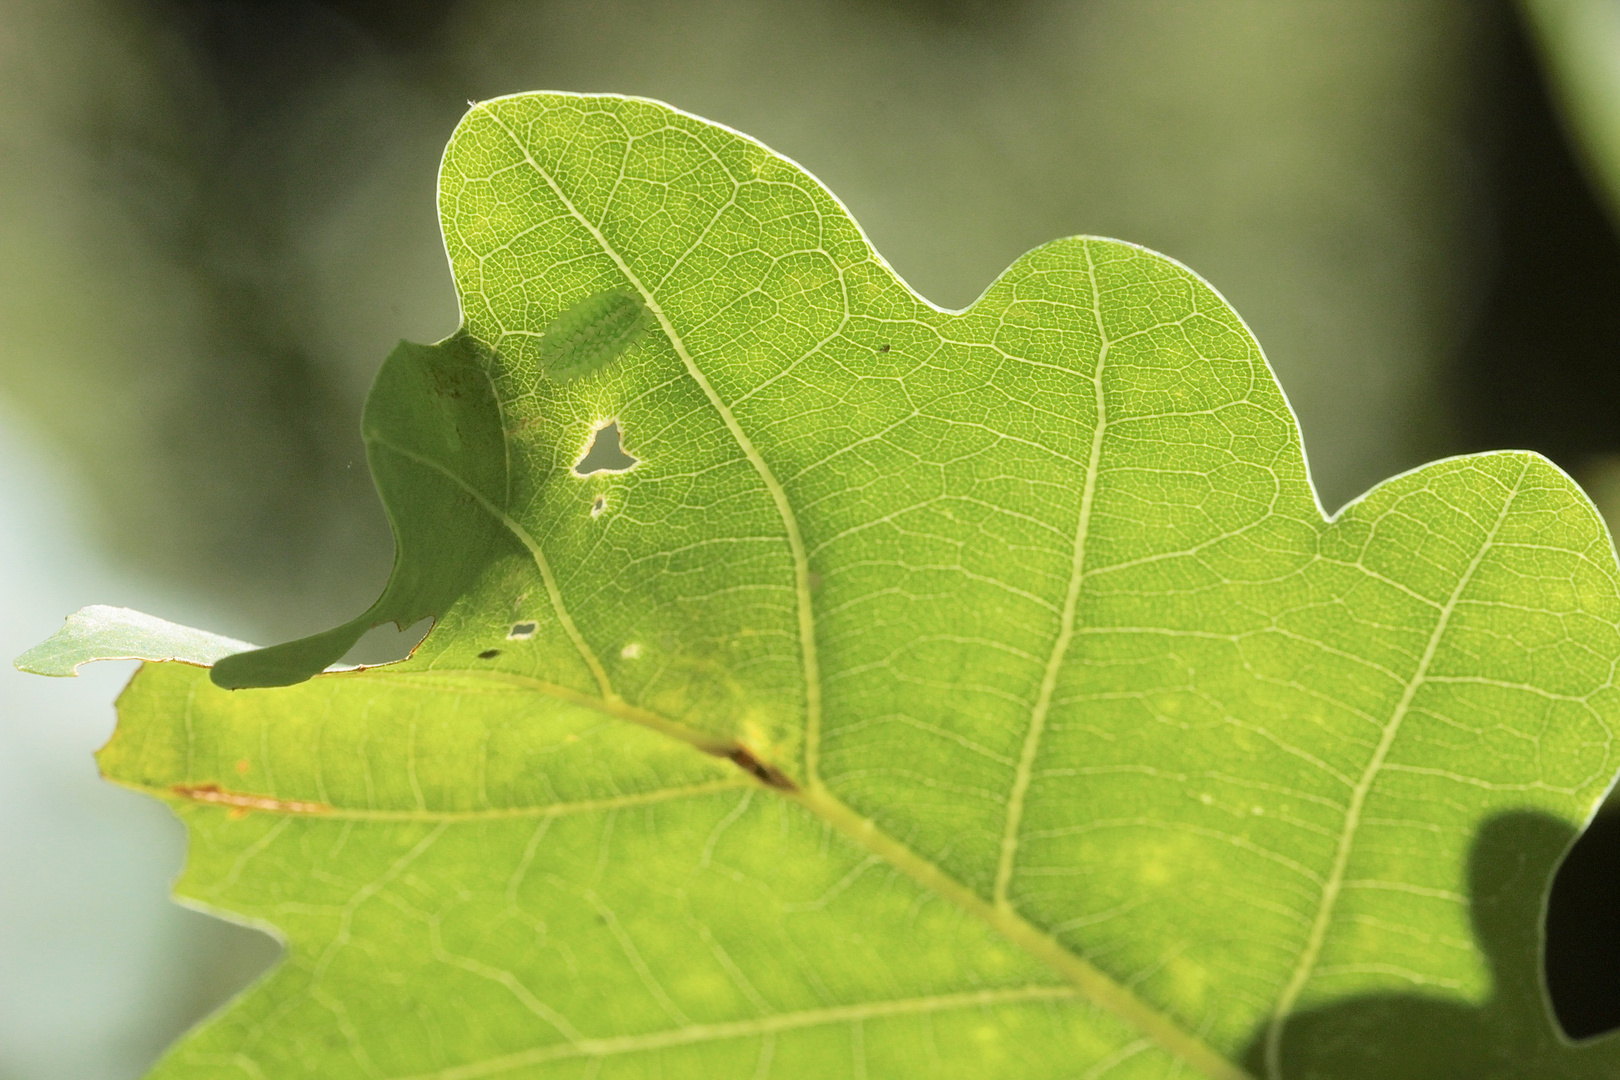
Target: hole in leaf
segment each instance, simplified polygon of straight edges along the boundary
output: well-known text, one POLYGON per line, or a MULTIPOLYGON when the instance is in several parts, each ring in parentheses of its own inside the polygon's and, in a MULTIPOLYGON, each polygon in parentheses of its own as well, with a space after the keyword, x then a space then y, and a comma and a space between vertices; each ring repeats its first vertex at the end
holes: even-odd
POLYGON ((599 494, 594 499, 591 512, 592 517, 598 516, 606 509, 606 500, 605 496, 599 494))
POLYGON ((573 467, 576 475, 585 476, 600 472, 625 472, 638 463, 637 459, 624 452, 618 422, 614 419, 596 430, 585 453, 573 467))
POLYGON ((507 636, 509 640, 526 640, 533 637, 537 630, 537 623, 532 621, 513 623, 507 636))
POLYGON ((1620 922, 1614 915, 1620 908, 1620 809, 1611 803, 1572 847, 1554 876, 1546 911, 1545 963, 1548 993, 1559 1024, 1571 1039, 1584 1039, 1620 1028, 1620 922))
POLYGON ((432 624, 431 618, 424 618, 403 631, 399 630, 393 622, 386 622, 367 631, 342 657, 341 663, 347 665, 378 665, 406 659, 425 636, 432 624))

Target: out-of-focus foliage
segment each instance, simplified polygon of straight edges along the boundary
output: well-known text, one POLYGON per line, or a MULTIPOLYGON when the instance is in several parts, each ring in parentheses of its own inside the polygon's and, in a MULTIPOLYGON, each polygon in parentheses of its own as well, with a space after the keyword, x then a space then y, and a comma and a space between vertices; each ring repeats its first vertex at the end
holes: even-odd
MULTIPOLYGON (((178 907, 169 887, 184 858, 184 835, 172 816, 144 799, 100 781, 92 756, 113 730, 110 701, 130 672, 120 663, 52 687, 0 666, 0 1076, 10 1080, 111 1080, 136 1074, 182 1029, 257 972, 280 950, 264 935, 178 907)), ((9 410, 0 409, 0 562, 8 571, 0 586, 0 655, 28 646, 34 627, 56 623, 62 610, 98 595, 145 602, 97 556, 63 491, 73 491, 72 478, 9 410)))
POLYGON ((1610 211, 1620 222, 1620 4, 1612 0, 1520 0, 1534 30, 1559 103, 1596 185, 1605 193, 1610 211))
POLYGON ((323 68, 268 26, 252 51, 286 50, 282 64, 261 55, 252 79, 211 66, 202 38, 219 29, 149 5, 25 3, 7 4, 0 44, 0 144, 7 159, 0 194, 0 388, 47 430, 95 485, 106 543, 142 571, 193 589, 233 581, 247 627, 288 617, 277 594, 329 557, 330 573, 304 583, 297 598, 319 610, 323 595, 362 596, 386 564, 386 531, 368 499, 352 412, 378 360, 401 334, 436 336, 455 324, 454 302, 441 284, 412 281, 411 271, 437 250, 428 185, 418 170, 435 150, 412 142, 438 126, 362 35, 333 19, 314 30, 334 62, 323 68))
MULTIPOLYGON (((1592 187, 1599 193, 1614 223, 1620 226, 1620 4, 1612 0, 1520 0, 1528 24, 1532 29, 1553 95, 1592 187)), ((1581 480, 1611 522, 1620 521, 1620 453, 1596 453, 1581 469, 1581 480)), ((1620 304, 1619 296, 1610 299, 1611 306, 1620 304)), ((1613 426, 1620 428, 1619 412, 1613 426)))

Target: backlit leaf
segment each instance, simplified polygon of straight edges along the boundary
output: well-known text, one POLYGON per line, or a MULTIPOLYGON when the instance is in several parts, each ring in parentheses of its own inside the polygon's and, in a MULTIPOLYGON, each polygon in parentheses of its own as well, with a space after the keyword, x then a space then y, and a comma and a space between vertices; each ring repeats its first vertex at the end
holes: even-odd
POLYGON ((446 343, 397 349, 368 403, 364 434, 401 551, 379 604, 337 631, 201 666, 147 663, 120 702, 120 729, 100 760, 109 777, 171 800, 193 838, 181 896, 285 936, 286 962, 164 1059, 163 1077, 1189 1077, 1611 1077, 1620 1071, 1620 1043, 1563 1041, 1545 1006, 1537 968, 1541 903, 1554 865, 1613 780, 1620 594, 1610 537, 1579 490, 1545 459, 1514 451, 1447 460, 1388 481, 1329 521, 1315 502, 1293 417, 1250 333, 1217 293, 1179 263, 1117 240, 1060 239, 1021 258, 965 312, 935 309, 894 276, 831 194, 795 165, 740 134, 643 99, 534 93, 479 104, 459 126, 443 162, 440 211, 466 325, 446 343), (321 675, 370 625, 438 618, 408 661, 321 675), (576 469, 610 423, 634 466, 576 469))

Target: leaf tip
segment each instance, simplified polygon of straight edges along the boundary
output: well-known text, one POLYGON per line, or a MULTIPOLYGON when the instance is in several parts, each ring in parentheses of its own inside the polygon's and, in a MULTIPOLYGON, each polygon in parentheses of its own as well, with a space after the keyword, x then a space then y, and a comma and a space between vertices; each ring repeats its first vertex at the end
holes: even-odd
POLYGON ((72 677, 83 664, 101 660, 177 661, 208 667, 231 655, 257 648, 251 644, 192 628, 126 608, 104 605, 89 605, 67 617, 62 626, 47 639, 13 659, 13 665, 18 671, 55 677, 72 677))

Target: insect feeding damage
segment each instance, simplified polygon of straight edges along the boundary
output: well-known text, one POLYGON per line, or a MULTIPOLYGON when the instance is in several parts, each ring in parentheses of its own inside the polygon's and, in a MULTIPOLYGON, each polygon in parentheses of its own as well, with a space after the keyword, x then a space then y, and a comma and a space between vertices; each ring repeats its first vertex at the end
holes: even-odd
POLYGON ((573 467, 573 472, 578 476, 587 476, 600 472, 617 473, 627 471, 640 461, 624 451, 618 420, 614 419, 599 424, 592 432, 590 440, 585 450, 573 467))
POLYGON ((570 382, 599 370, 628 351, 652 324, 651 314, 640 296, 623 288, 614 288, 589 296, 564 311, 552 322, 539 343, 540 362, 544 376, 559 382, 570 382))

